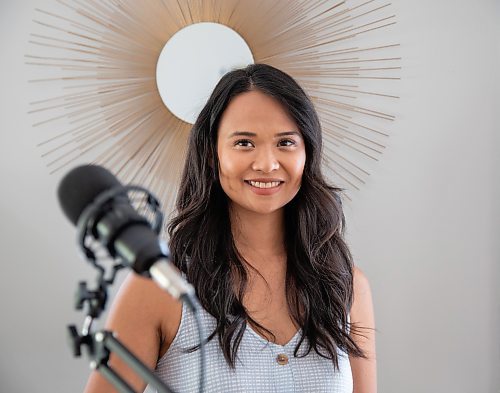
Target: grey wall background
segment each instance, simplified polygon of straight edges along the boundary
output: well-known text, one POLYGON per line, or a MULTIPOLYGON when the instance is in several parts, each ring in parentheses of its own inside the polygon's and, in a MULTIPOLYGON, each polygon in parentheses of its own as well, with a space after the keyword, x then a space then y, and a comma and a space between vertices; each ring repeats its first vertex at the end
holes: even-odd
MULTIPOLYGON (((378 334, 379 392, 417 392, 500 392, 500 346, 499 237, 500 163, 497 152, 499 145, 500 87, 498 73, 500 66, 500 5, 498 1, 400 1, 392 2, 398 17, 398 40, 402 45, 403 69, 400 87, 401 101, 396 107, 397 123, 385 153, 366 186, 346 207, 349 240, 356 260, 369 277, 374 295, 378 334)), ((76 281, 93 277, 92 271, 78 259, 74 243, 75 233, 59 211, 54 194, 61 175, 49 176, 35 145, 40 140, 26 113, 32 92, 27 80, 33 77, 33 70, 23 65, 35 6, 42 7, 47 1, 26 0, 21 2, 2 0, 0 6, 1 73, 0 111, 0 212, 0 392, 58 392, 81 391, 88 375, 87 361, 71 358, 65 339, 65 325, 69 322, 81 323, 81 316, 71 310, 76 281)))

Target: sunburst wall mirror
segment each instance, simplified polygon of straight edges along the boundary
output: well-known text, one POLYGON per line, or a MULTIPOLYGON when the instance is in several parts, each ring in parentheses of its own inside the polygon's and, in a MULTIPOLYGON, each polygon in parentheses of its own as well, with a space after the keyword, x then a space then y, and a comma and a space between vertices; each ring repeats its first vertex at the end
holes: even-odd
POLYGON ((47 8, 36 10, 26 63, 37 69, 35 78, 30 80, 38 97, 30 103, 34 124, 39 133, 41 154, 52 174, 83 161, 103 165, 116 173, 123 182, 140 184, 151 189, 161 199, 166 212, 172 211, 190 128, 216 83, 226 71, 253 63, 266 63, 281 69, 295 78, 312 98, 321 119, 324 138, 324 166, 326 174, 333 183, 346 189, 346 194, 360 190, 383 151, 395 117, 389 109, 398 97, 395 93, 401 62, 392 29, 396 22, 390 4, 377 1, 347 1, 263 0, 257 1, 235 0, 165 0, 133 1, 62 0, 47 2, 47 8))

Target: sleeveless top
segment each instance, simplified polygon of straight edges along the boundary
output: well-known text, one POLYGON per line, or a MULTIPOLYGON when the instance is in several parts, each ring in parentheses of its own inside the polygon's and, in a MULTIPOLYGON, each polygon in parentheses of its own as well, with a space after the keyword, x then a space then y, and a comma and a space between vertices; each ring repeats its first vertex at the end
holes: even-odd
MULTIPOLYGON (((333 362, 320 356, 313 350, 305 357, 294 357, 293 353, 301 335, 300 329, 286 345, 279 345, 266 340, 257 334, 248 323, 237 352, 235 369, 231 369, 225 359, 216 336, 205 345, 206 357, 205 393, 259 393, 263 392, 282 393, 352 393, 353 385, 351 369, 348 355, 339 350, 339 371, 334 370, 333 362)), ((196 322, 192 311, 183 304, 181 321, 176 335, 167 351, 157 364, 155 372, 157 376, 177 393, 197 393, 199 388, 199 379, 200 351, 186 352, 186 349, 196 346, 199 342, 196 322)), ((205 338, 213 331, 217 320, 201 307, 200 314, 205 338)), ((309 342, 305 338, 299 350, 299 355, 309 342)))

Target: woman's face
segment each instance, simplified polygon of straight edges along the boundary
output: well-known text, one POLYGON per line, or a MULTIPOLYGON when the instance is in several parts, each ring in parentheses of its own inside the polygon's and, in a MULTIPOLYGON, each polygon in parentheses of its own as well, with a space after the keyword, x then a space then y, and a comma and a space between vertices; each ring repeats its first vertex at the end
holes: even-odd
POLYGON ((217 144, 220 183, 224 191, 232 202, 232 207, 263 214, 267 214, 279 210, 292 200, 300 188, 306 157, 304 140, 295 122, 280 103, 273 98, 259 91, 255 90, 240 94, 231 100, 223 114, 219 124, 217 144))

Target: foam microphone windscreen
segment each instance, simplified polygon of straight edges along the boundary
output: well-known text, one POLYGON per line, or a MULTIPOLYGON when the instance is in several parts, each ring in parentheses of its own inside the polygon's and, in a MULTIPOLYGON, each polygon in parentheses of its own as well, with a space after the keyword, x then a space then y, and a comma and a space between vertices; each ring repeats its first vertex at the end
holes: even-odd
POLYGON ((112 173, 100 166, 92 165, 83 165, 75 168, 68 172, 61 181, 58 188, 58 199, 64 213, 71 222, 76 225, 81 214, 86 207, 91 204, 96 197, 103 192, 115 187, 122 185, 112 173))

